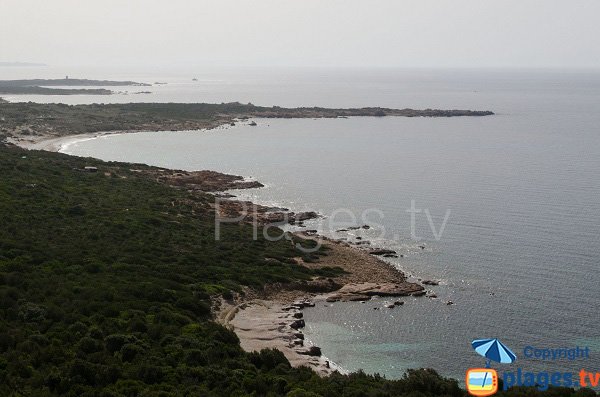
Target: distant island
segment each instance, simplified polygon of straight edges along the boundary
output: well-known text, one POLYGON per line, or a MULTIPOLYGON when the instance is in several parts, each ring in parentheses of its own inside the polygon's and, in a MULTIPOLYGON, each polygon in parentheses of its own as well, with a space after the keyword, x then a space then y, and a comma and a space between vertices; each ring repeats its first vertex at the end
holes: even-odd
POLYGON ((48 65, 41 63, 21 62, 0 62, 0 67, 43 67, 48 65))
POLYGON ((86 88, 46 88, 49 87, 69 87, 73 86, 77 87, 136 86, 150 86, 150 84, 141 83, 130 81, 121 81, 99 80, 64 78, 66 79, 39 79, 17 80, 0 80, 0 94, 19 95, 27 94, 40 95, 108 95, 113 94, 113 91, 103 88, 88 89, 86 88))

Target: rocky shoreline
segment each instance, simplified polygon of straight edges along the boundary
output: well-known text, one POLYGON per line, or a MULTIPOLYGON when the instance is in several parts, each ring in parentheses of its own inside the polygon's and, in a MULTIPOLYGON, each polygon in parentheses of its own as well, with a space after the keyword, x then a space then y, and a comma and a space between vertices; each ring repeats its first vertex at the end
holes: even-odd
POLYGON ((311 232, 296 232, 296 236, 307 239, 320 238, 328 253, 315 262, 307 263, 298 259, 299 264, 310 268, 327 267, 339 267, 345 272, 335 277, 319 277, 306 282, 287 284, 275 284, 267 286, 262 290, 246 290, 243 295, 236 295, 230 300, 221 300, 215 303, 215 319, 236 333, 244 349, 250 351, 274 347, 282 351, 293 366, 309 366, 322 375, 343 370, 324 355, 320 348, 305 338, 302 330, 305 326, 302 311, 305 307, 311 307, 320 302, 335 302, 366 301, 380 297, 389 298, 398 298, 391 302, 383 301, 380 309, 392 309, 403 305, 402 297, 432 297, 421 284, 408 281, 405 274, 392 265, 380 259, 368 251, 341 241, 318 236, 311 232))
MULTIPOLYGON (((243 295, 237 294, 230 300, 220 299, 214 306, 215 319, 236 333, 243 349, 250 351, 273 347, 281 350, 293 366, 310 366, 323 376, 342 369, 323 356, 320 349, 305 339, 301 329, 305 326, 302 313, 304 307, 314 305, 315 301, 341 302, 370 300, 374 297, 389 297, 424 296, 428 293, 422 285, 408 281, 404 273, 379 257, 397 256, 394 251, 381 249, 365 249, 364 245, 318 235, 314 229, 293 234, 297 239, 318 240, 327 249, 327 255, 319 257, 316 261, 307 262, 295 257, 297 264, 312 268, 321 268, 325 267, 342 269, 342 273, 333 277, 317 277, 308 281, 283 284, 271 284, 260 290, 246 290, 243 295)), ((246 181, 242 176, 229 175, 213 171, 196 171, 192 172, 152 167, 141 167, 137 170, 133 164, 131 171, 143 173, 161 183, 191 192, 212 192, 219 200, 219 205, 214 207, 217 215, 262 224, 294 224, 302 226, 302 221, 320 216, 314 212, 295 213, 283 208, 274 208, 237 200, 231 195, 215 193, 233 189, 255 188, 263 186, 258 181, 246 181)), ((86 134, 73 137, 12 141, 23 148, 59 151, 65 142, 98 136, 98 134, 86 134)), ((369 229, 368 224, 347 229, 369 229)), ((403 301, 395 301, 390 308, 403 305, 403 301)), ((81 171, 96 172, 95 166, 81 171)), ((434 281, 428 280, 424 285, 436 285, 434 281)))

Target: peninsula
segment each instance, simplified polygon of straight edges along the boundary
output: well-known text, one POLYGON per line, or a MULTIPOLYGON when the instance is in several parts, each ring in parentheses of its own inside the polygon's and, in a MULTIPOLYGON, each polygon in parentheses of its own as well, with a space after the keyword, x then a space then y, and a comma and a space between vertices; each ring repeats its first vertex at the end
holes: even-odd
POLYGON ((113 94, 113 91, 103 88, 80 88, 83 87, 105 87, 138 86, 150 86, 150 84, 140 83, 129 81, 93 80, 85 79, 74 79, 66 78, 64 79, 40 79, 18 80, 0 80, 0 94, 19 95, 25 94, 46 95, 108 95, 113 94), (64 87, 80 87, 78 88, 62 88, 64 87), (62 87, 60 88, 47 88, 49 87, 62 87))
POLYGON ((237 102, 217 104, 199 103, 194 104, 178 103, 141 103, 77 105, 0 102, 0 134, 7 138, 37 140, 86 133, 121 131, 162 131, 191 130, 210 128, 250 118, 331 118, 361 116, 382 117, 386 116, 407 117, 438 117, 483 116, 494 115, 492 111, 427 109, 423 110, 373 107, 341 109, 314 107, 285 108, 276 106, 270 107, 256 106, 252 104, 242 104, 237 102))

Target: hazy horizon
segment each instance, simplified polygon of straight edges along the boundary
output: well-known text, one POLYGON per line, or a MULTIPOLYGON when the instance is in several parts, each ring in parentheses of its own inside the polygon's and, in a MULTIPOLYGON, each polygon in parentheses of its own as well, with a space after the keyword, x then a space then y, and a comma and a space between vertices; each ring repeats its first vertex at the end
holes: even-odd
POLYGON ((600 2, 583 0, 576 3, 559 0, 545 1, 535 0, 525 1, 507 0, 497 3, 468 0, 392 1, 362 2, 354 0, 321 2, 313 0, 295 3, 261 0, 250 2, 222 1, 218 2, 174 0, 167 4, 155 0, 122 2, 116 0, 80 2, 65 0, 41 3, 30 0, 5 0, 0 9, 0 35, 11 38, 0 43, 0 61, 45 63, 52 66, 111 66, 121 68, 246 68, 250 67, 383 68, 471 68, 600 69, 600 49, 597 45, 600 29, 596 16, 600 13, 600 2))

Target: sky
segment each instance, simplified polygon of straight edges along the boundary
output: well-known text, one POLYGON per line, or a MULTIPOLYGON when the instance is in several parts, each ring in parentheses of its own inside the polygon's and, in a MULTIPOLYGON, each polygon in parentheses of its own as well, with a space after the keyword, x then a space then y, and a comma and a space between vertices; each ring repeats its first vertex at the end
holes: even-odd
POLYGON ((387 67, 600 68, 600 0, 254 0, 51 0, 0 0, 0 61, 44 62, 50 65, 177 66, 229 66, 360 67, 387 67))

